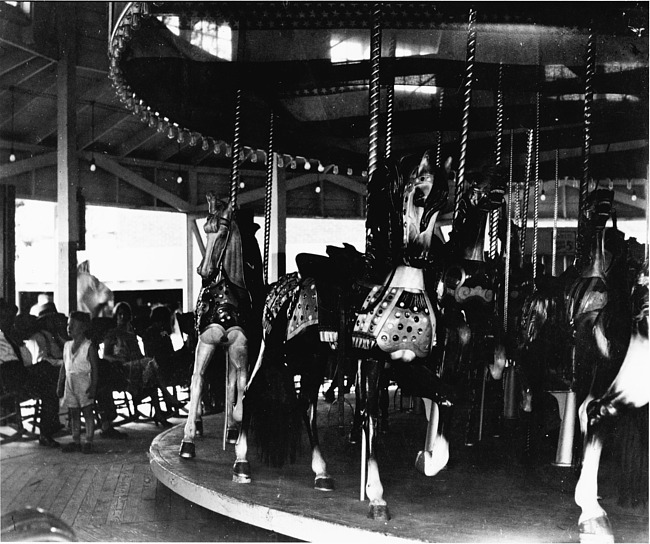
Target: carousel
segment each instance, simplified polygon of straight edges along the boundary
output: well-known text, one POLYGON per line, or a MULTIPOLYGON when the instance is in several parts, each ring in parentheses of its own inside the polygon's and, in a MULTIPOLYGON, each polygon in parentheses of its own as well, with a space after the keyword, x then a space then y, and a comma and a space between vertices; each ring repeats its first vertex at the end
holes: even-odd
POLYGON ((193 188, 206 196, 205 245, 198 273, 201 285, 194 313, 195 354, 187 422, 159 435, 150 446, 151 467, 160 481, 190 501, 225 515, 302 541, 366 538, 391 541, 477 541, 602 542, 647 540, 648 408, 648 247, 618 229, 617 210, 630 207, 647 225, 648 7, 630 3, 526 3, 132 2, 112 5, 109 51, 111 81, 124 106, 146 124, 186 147, 230 169, 229 183, 203 182, 193 188), (339 206, 362 206, 367 241, 361 252, 343 240, 317 254, 299 254, 296 273, 285 274, 276 230, 287 205, 286 187, 298 173, 310 170, 358 193, 359 199, 339 206), (225 364, 225 413, 203 416, 204 370, 211 364, 225 364), (243 166, 264 173, 254 178, 264 208, 241 197, 243 166), (265 217, 262 249, 254 237, 253 213, 265 217), (325 378, 338 388, 332 403, 322 395, 325 378), (551 249, 543 258, 539 247, 546 235, 551 249), (629 195, 631 179, 647 180, 629 195))

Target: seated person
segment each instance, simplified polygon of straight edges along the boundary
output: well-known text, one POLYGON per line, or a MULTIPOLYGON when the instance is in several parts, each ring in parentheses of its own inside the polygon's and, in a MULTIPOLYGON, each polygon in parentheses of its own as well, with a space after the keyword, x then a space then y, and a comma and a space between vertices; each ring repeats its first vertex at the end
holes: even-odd
POLYGON ((55 384, 43 377, 30 360, 25 361, 24 357, 29 355, 12 336, 14 323, 17 312, 17 307, 3 298, 0 301, 0 380, 5 391, 22 393, 31 398, 41 399, 40 431, 39 444, 46 447, 58 447, 59 443, 53 439, 53 435, 60 430, 62 426, 59 419, 59 402, 55 384))
POLYGON ((189 385, 191 377, 193 362, 193 355, 185 345, 176 351, 171 338, 172 330, 172 312, 167 306, 161 305, 153 308, 150 317, 150 325, 144 332, 142 339, 146 356, 153 357, 158 364, 162 376, 166 383, 176 385, 189 385))
POLYGON ((123 387, 117 387, 127 391, 133 398, 135 405, 139 404, 146 396, 150 396, 155 410, 154 420, 164 425, 168 424, 166 416, 161 410, 156 389, 160 388, 167 407, 180 407, 180 403, 170 395, 162 378, 156 360, 150 357, 144 357, 140 349, 137 337, 131 326, 132 313, 129 305, 125 302, 120 302, 114 308, 115 327, 107 332, 104 341, 103 360, 117 366, 125 383, 123 387))

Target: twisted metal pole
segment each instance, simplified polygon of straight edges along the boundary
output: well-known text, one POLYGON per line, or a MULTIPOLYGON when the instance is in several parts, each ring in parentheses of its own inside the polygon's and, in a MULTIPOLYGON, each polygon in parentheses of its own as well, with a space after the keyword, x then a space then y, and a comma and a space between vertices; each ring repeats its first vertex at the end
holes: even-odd
MULTIPOLYGON (((495 164, 497 167, 501 166, 502 160, 502 147, 503 133, 504 115, 503 92, 503 64, 499 64, 498 81, 496 101, 496 125, 495 134, 496 138, 495 147, 495 164)), ((490 212, 490 244, 489 255, 490 259, 495 259, 497 254, 498 230, 500 207, 490 212)))
POLYGON ((241 133, 241 127, 242 91, 239 87, 236 92, 235 103, 234 128, 231 159, 232 159, 231 167, 230 190, 230 199, 233 209, 237 209, 237 197, 239 185, 239 169, 241 142, 240 131, 241 133))
POLYGON ((526 235, 528 215, 530 191, 530 189, 532 158, 534 150, 534 133, 533 129, 528 129, 527 154, 526 170, 525 179, 525 185, 523 193, 522 223, 521 238, 520 242, 521 250, 521 258, 523 263, 525 254, 526 242, 526 235))
POLYGON ((464 186, 469 125, 469 117, 471 102, 471 93, 473 81, 473 76, 475 60, 476 38, 476 31, 475 27, 476 19, 476 10, 470 9, 469 15, 466 60, 466 67, 464 85, 464 101, 461 132, 460 144, 459 167, 455 190, 455 198, 452 225, 456 225, 459 212, 461 198, 464 186))
POLYGON ((380 79, 379 75, 381 51, 381 3, 373 3, 372 18, 371 49, 371 70, 369 86, 369 116, 370 122, 369 145, 368 176, 369 180, 376 169, 378 164, 380 96, 380 79))
POLYGON ((533 280, 537 279, 537 262, 538 258, 537 254, 538 246, 538 230, 539 208, 540 189, 539 166, 539 146, 540 124, 540 92, 536 93, 536 115, 535 138, 534 194, 533 211, 533 229, 532 252, 533 280))
POLYGON ((444 88, 440 87, 438 93, 439 97, 438 102, 438 128, 436 132, 436 167, 440 167, 442 164, 442 131, 440 128, 442 125, 442 117, 444 97, 444 88))
POLYGON ((264 212, 264 264, 264 278, 265 284, 268 284, 269 255, 270 251, 270 235, 271 219, 272 203, 273 181, 273 176, 276 163, 274 149, 274 126, 275 116, 273 111, 270 115, 267 153, 266 176, 264 212))
POLYGON ((509 294, 510 280, 511 258, 511 246, 512 224, 511 219, 513 200, 513 150, 514 132, 512 128, 510 130, 510 146, 509 169, 508 194, 507 211, 507 221, 506 246, 505 252, 506 256, 504 287, 503 316, 503 324, 504 334, 508 333, 508 316, 509 294))
POLYGON ((555 154, 555 168, 554 191, 554 200, 553 223, 552 248, 552 267, 551 272, 552 276, 556 276, 557 243, 558 227, 557 225, 558 221, 559 195, 559 149, 556 147, 555 154))
MULTIPOLYGON (((391 157, 392 151, 393 123, 394 102, 395 88, 394 74, 390 85, 387 86, 386 101, 386 130, 385 153, 385 157, 387 160, 391 157)), ((396 39, 394 35, 392 35, 390 40, 389 49, 389 57, 393 59, 395 58, 396 48, 396 39)))
POLYGON ((593 98, 593 80, 595 73, 595 34, 591 30, 587 43, 585 85, 584 120, 583 170, 579 188, 579 206, 576 260, 579 264, 583 264, 584 256, 585 234, 584 215, 589 189, 589 169, 591 142, 592 110, 593 98))

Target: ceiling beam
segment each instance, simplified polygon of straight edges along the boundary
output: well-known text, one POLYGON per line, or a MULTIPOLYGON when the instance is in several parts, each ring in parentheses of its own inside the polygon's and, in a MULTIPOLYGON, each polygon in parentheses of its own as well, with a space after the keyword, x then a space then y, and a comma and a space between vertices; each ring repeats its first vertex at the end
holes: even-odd
POLYGON ((57 152, 51 152, 32 157, 28 159, 23 160, 13 163, 3 165, 2 169, 0 169, 0 180, 5 180, 9 178, 41 168, 51 166, 55 166, 57 163, 57 152))
POLYGON ((91 145, 96 141, 100 139, 112 130, 129 119, 129 115, 126 112, 122 113, 114 113, 105 118, 99 124, 95 123, 94 134, 92 125, 82 134, 78 136, 77 143, 77 149, 82 150, 91 145))
POLYGON ((152 140, 160 135, 156 130, 143 124, 143 128, 133 133, 130 138, 129 138, 121 144, 117 150, 116 155, 121 158, 124 158, 141 146, 152 140))
MULTIPOLYGON (((41 72, 55 65, 57 63, 37 57, 34 57, 14 71, 10 74, 3 76, 3 87, 7 88, 13 86, 18 86, 24 83, 41 72)), ((0 102, 4 102, 7 98, 10 92, 8 89, 0 94, 0 102)))
MULTIPOLYGON (((97 166, 114 175, 140 190, 150 195, 167 204, 180 212, 186 213, 193 211, 191 205, 181 198, 159 187, 145 178, 101 154, 95 154, 95 159, 97 166)), ((90 159, 91 153, 84 153, 90 159)))
POLYGON ((0 60, 0 77, 3 77, 11 71, 28 62, 35 57, 31 53, 21 50, 15 50, 10 53, 4 54, 0 60))

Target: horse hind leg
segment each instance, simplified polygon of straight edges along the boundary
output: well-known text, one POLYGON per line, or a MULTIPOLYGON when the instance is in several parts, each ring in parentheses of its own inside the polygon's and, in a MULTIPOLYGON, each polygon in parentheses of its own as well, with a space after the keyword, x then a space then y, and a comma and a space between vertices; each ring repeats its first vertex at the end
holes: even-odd
POLYGON ((243 334, 239 334, 230 346, 228 353, 228 359, 227 394, 226 401, 228 409, 227 414, 228 421, 227 426, 227 434, 226 439, 228 443, 237 443, 243 417, 243 396, 248 380, 248 358, 247 341, 243 334))
POLYGON ((319 380, 310 380, 314 383, 308 384, 306 379, 302 384, 301 390, 308 391, 308 406, 307 410, 304 414, 309 439, 312 452, 312 457, 311 468, 315 475, 314 484, 314 489, 322 491, 330 491, 334 490, 334 479, 328 474, 326 463, 322 455, 320 448, 317 424, 317 405, 319 385, 319 380))
POLYGON ((211 358, 215 348, 213 345, 206 343, 199 339, 196 350, 194 367, 190 387, 190 401, 188 409, 188 415, 184 429, 184 434, 179 453, 179 457, 189 459, 196 456, 195 450, 194 440, 197 430, 196 421, 200 413, 200 406, 203 388, 205 370, 211 358))

